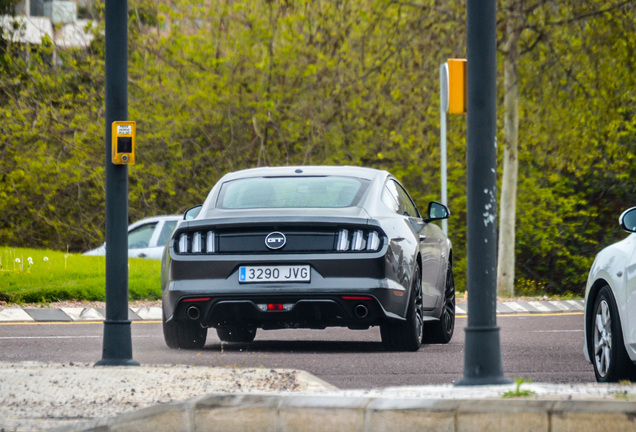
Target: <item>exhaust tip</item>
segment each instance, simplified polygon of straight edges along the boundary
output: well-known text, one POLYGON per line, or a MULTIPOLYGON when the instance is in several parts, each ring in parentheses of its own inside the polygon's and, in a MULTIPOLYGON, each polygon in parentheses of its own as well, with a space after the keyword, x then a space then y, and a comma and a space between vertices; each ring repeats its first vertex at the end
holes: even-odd
POLYGON ((189 319, 194 320, 198 320, 200 317, 200 310, 198 306, 191 306, 187 309, 186 313, 189 319))
POLYGON ((354 311, 355 316, 360 319, 365 318, 368 316, 368 309, 365 305, 359 304, 355 306, 354 311))

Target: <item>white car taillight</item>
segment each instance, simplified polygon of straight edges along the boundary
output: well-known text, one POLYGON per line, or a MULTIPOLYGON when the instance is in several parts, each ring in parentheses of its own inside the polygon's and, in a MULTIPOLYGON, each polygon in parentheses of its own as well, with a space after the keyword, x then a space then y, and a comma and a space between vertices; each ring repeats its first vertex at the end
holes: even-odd
POLYGON ((362 230, 356 230, 353 235, 352 244, 352 250, 355 251, 360 251, 364 249, 366 245, 366 244, 362 230))
POLYGON ((201 253, 202 251, 202 241, 201 237, 202 237, 200 232, 195 232, 192 237, 192 253, 201 253))
POLYGON ((380 239, 378 233, 375 231, 371 231, 369 234, 367 241, 367 250, 376 250, 379 248, 380 244, 380 239))
POLYGON ((337 245, 337 251, 347 251, 349 248, 349 235, 348 230, 344 229, 342 229, 339 233, 337 245))
POLYGON ((214 231, 208 231, 206 235, 206 252, 209 253, 214 253, 215 251, 215 238, 214 231))
POLYGON ((181 254, 196 253, 194 254, 206 253, 210 254, 215 252, 215 235, 214 231, 200 232, 202 231, 195 231, 197 232, 185 233, 180 234, 178 238, 177 252, 181 254))
POLYGON ((341 229, 338 233, 338 237, 336 246, 336 250, 340 252, 349 251, 357 252, 364 251, 376 251, 380 249, 381 245, 381 239, 379 234, 377 231, 360 229, 354 231, 350 234, 349 230, 345 229, 341 229))
POLYGON ((182 233, 179 238, 179 252, 182 253, 187 253, 189 250, 188 245, 188 237, 187 233, 182 233))

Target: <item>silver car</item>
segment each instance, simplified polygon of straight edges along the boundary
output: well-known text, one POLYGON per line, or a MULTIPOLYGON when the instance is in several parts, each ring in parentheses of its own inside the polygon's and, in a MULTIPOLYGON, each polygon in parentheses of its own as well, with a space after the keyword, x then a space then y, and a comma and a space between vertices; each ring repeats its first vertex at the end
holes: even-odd
POLYGON ((620 227, 631 234, 625 239, 605 248, 597 255, 589 273, 585 295, 585 340, 584 355, 593 365, 597 382, 614 382, 624 379, 636 380, 636 211, 635 207, 624 212, 619 219, 620 227))
POLYGON ((247 343, 253 341, 257 329, 306 328, 320 329, 333 326, 361 329, 379 325, 383 344, 390 351, 415 351, 424 343, 448 343, 453 335, 455 314, 455 289, 452 270, 452 243, 434 222, 450 217, 449 209, 440 203, 430 202, 425 212, 421 214, 404 188, 389 172, 359 167, 306 167, 253 168, 223 176, 211 191, 203 206, 186 212, 186 220, 179 222, 165 251, 162 266, 163 329, 168 347, 198 349, 204 346, 208 328, 214 328, 222 341, 247 343))

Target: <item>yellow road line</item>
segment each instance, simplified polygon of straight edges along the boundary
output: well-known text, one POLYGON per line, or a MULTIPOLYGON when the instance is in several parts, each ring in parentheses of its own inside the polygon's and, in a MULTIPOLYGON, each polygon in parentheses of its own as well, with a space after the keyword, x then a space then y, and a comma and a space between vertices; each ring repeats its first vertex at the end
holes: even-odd
MULTIPOLYGON (((69 322, 65 321, 61 322, 53 322, 55 321, 47 322, 1 322, 0 326, 7 325, 65 325, 88 324, 103 324, 103 321, 73 321, 69 322)), ((136 321, 131 321, 132 323, 153 324, 157 324, 163 322, 159 320, 150 320, 144 321, 138 320, 136 321)))

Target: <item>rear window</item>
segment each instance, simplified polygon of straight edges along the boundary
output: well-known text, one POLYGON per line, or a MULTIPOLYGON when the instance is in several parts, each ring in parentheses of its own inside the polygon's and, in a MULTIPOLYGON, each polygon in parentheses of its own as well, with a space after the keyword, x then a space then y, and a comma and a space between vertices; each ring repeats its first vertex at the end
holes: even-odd
POLYGON ((369 180, 350 177, 324 176, 316 176, 314 177, 265 177, 238 179, 223 184, 216 207, 227 209, 276 208, 338 208, 356 206, 369 185, 369 180))

